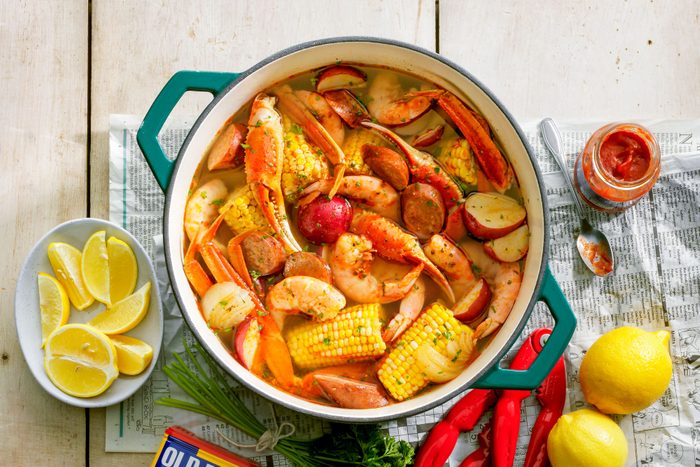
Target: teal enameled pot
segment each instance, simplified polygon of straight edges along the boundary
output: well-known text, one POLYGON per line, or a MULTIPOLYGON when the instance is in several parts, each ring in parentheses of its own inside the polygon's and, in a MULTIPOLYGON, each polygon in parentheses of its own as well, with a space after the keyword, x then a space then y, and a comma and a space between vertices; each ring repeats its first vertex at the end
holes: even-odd
POLYGON ((455 396, 470 387, 509 388, 535 388, 540 384, 564 351, 575 329, 576 321, 572 311, 548 267, 549 220, 544 185, 534 154, 521 129, 502 103, 480 82, 463 68, 432 52, 405 43, 366 37, 344 37, 304 43, 279 52, 242 73, 181 71, 173 76, 154 101, 138 133, 138 142, 158 182, 166 193, 163 231, 168 273, 183 315, 193 332, 208 351, 230 374, 247 387, 273 401, 295 410, 332 420, 352 422, 372 422, 396 418, 424 411, 455 396), (207 325, 198 308, 196 298, 183 271, 184 212, 191 181, 211 141, 227 119, 261 91, 291 75, 325 66, 338 60, 393 68, 421 76, 457 94, 487 118, 499 143, 509 158, 522 190, 531 234, 529 251, 524 264, 523 282, 519 295, 507 320, 478 358, 454 380, 431 388, 408 400, 377 409, 347 409, 322 405, 296 397, 261 380, 242 367, 207 325), (518 371, 500 368, 501 359, 517 341, 536 303, 545 302, 556 322, 553 331, 542 352, 527 371, 518 371), (157 136, 168 116, 186 91, 204 91, 213 94, 213 100, 198 118, 174 161, 168 160, 158 142, 157 136))

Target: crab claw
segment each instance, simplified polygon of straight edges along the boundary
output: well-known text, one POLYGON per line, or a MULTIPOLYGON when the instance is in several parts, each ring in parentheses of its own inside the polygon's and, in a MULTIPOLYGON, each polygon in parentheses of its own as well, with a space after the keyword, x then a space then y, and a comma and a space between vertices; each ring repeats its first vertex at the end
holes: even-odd
POLYGON ((364 235, 371 241, 378 255, 388 260, 403 263, 423 264, 424 270, 444 292, 451 304, 455 302, 455 295, 447 279, 434 263, 424 253, 417 238, 403 230, 398 224, 378 214, 355 207, 353 214, 350 231, 357 234, 364 235))
POLYGON ((314 379, 318 384, 322 391, 323 395, 343 408, 360 409, 384 407, 389 404, 389 400, 380 385, 376 383, 360 381, 340 376, 325 374, 315 374, 314 379))
POLYGON ((291 251, 302 251, 293 235, 287 217, 283 194, 281 188, 281 178, 283 166, 283 130, 280 116, 274 108, 275 99, 264 94, 260 94, 254 98, 248 123, 249 131, 246 140, 247 145, 246 149, 245 168, 247 181, 264 216, 287 249, 291 251))

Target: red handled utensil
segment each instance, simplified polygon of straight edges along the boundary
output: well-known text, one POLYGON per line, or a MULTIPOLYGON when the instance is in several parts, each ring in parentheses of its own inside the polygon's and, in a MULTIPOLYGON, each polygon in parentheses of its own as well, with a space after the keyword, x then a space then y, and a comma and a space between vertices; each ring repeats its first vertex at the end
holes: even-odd
MULTIPOLYGON (((447 416, 432 429, 417 456, 415 463, 415 467, 441 467, 454 449, 459 433, 472 430, 485 411, 495 404, 493 419, 487 424, 479 435, 479 448, 468 456, 459 467, 475 467, 491 465, 498 467, 513 465, 520 423, 520 407, 523 399, 530 395, 530 390, 504 390, 497 394, 495 390, 485 389, 473 389, 448 412, 447 416), (493 442, 494 435, 498 437, 498 443, 493 442)), ((566 394, 566 378, 563 357, 561 357, 552 371, 536 390, 537 398, 542 408, 534 426, 525 462, 525 467, 542 467, 547 465, 546 443, 547 437, 556 421, 562 415, 566 394)), ((532 364, 542 349, 551 332, 550 328, 541 328, 534 331, 522 345, 512 362, 510 369, 525 370, 532 364)))

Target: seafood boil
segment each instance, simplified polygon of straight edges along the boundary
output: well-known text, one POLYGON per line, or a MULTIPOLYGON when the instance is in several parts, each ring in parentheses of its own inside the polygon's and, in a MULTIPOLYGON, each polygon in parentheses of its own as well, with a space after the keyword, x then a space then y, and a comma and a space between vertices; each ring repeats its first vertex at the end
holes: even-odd
POLYGON ((527 217, 518 183, 485 118, 454 94, 406 73, 382 68, 338 63, 289 78, 262 92, 227 120, 204 154, 187 199, 183 225, 187 240, 183 252, 185 273, 210 328, 244 367, 273 386, 318 403, 359 409, 379 407, 414 397, 428 386, 453 380, 471 363, 506 320, 518 296, 529 243, 527 217))

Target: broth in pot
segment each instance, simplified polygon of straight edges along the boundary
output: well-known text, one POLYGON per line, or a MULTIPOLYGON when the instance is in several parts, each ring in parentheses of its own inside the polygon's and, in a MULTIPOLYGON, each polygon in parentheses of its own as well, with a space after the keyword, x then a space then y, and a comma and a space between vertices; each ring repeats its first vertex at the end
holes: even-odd
POLYGON ((211 329, 245 368, 274 386, 313 401, 348 408, 372 408, 411 398, 428 386, 452 380, 467 367, 507 317, 520 290, 522 262, 530 245, 526 214, 517 182, 507 158, 493 139, 488 121, 455 95, 417 77, 390 69, 338 63, 289 78, 262 92, 226 121, 209 147, 192 182, 183 224, 187 240, 184 253, 184 271, 197 298, 201 313, 211 329))

